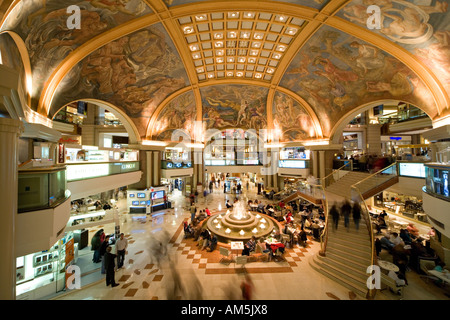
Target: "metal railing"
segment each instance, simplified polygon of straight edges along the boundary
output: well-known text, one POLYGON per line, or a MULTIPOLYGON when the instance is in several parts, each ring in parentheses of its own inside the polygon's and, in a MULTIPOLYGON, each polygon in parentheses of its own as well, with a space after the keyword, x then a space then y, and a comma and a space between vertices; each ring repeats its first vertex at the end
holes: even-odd
MULTIPOLYGON (((352 197, 353 201, 354 201, 360 204, 361 211, 361 215, 365 222, 368 230, 371 244, 371 258, 370 265, 377 265, 377 258, 375 245, 373 228, 368 208, 360 191, 356 185, 351 186, 352 197)), ((368 289, 367 296, 365 296, 369 299, 374 299, 376 293, 376 289, 368 289)))
POLYGON ((390 165, 374 173, 353 185, 356 189, 357 187, 362 196, 367 192, 376 188, 380 186, 384 183, 392 179, 393 178, 398 177, 398 171, 397 162, 395 162, 390 165))
POLYGON ((326 176, 322 178, 320 178, 320 184, 325 188, 337 181, 345 175, 344 171, 352 171, 353 169, 353 162, 349 161, 339 168, 335 170, 333 170, 333 172, 326 176))

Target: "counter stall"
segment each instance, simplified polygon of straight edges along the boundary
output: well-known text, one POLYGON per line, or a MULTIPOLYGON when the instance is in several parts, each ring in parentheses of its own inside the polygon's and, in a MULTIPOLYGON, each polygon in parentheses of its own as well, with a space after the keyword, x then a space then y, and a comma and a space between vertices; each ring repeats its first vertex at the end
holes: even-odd
POLYGON ((167 208, 171 208, 171 202, 169 202, 167 197, 168 191, 168 185, 161 187, 156 187, 148 189, 142 190, 127 190, 127 206, 130 214, 137 213, 144 213, 149 214, 156 211, 165 209, 167 208))

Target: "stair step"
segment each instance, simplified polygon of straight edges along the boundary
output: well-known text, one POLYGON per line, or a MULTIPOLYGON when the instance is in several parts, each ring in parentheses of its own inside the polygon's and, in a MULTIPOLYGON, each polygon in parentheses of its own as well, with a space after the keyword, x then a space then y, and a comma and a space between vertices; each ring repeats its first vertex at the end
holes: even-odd
POLYGON ((328 243, 336 243, 340 245, 348 247, 352 249, 357 249, 361 251, 371 250, 371 243, 368 241, 359 241, 359 239, 348 239, 333 237, 329 237, 328 239, 328 243))
POLYGON ((333 249, 325 251, 326 256, 334 260, 338 259, 339 260, 343 262, 341 263, 347 264, 354 265, 364 271, 364 272, 371 263, 370 259, 366 258, 341 252, 342 251, 333 251, 333 249))
POLYGON ((366 264, 370 265, 371 263, 371 255, 369 254, 359 254, 355 252, 350 252, 342 250, 341 249, 337 247, 327 246, 326 250, 326 254, 332 253, 331 254, 358 261, 362 264, 366 264))
POLYGON ((327 249, 334 248, 338 249, 338 250, 363 257, 371 258, 371 250, 368 246, 366 250, 361 250, 358 246, 358 248, 351 247, 341 244, 334 242, 328 242, 327 245, 327 249))
POLYGON ((316 256, 310 262, 311 267, 320 273, 326 276, 332 280, 336 282, 353 291, 353 292, 361 297, 365 298, 367 292, 367 288, 364 284, 360 283, 356 283, 350 280, 346 277, 339 273, 335 273, 332 268, 330 269, 316 261, 316 256))
POLYGON ((327 256, 323 257, 321 256, 317 256, 318 260, 344 274, 346 274, 354 280, 358 282, 361 281, 361 282, 365 282, 366 281, 368 276, 370 276, 365 273, 366 268, 358 268, 354 266, 351 266, 344 264, 338 260, 332 258, 327 256))

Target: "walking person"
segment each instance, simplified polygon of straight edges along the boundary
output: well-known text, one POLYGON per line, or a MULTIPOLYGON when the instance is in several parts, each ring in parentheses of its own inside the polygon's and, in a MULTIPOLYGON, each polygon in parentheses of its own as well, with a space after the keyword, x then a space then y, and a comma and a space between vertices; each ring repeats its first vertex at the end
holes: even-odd
POLYGON ((248 192, 249 188, 249 182, 247 179, 246 185, 246 189, 248 192))
POLYGON ((341 214, 343 214, 344 218, 344 223, 345 229, 346 227, 348 232, 349 230, 349 220, 352 209, 352 207, 348 200, 345 200, 341 207, 341 214))
POLYGON ((106 273, 105 268, 105 262, 104 255, 106 254, 106 250, 109 245, 109 242, 110 236, 106 236, 105 239, 106 240, 102 243, 99 252, 100 250, 100 256, 102 260, 101 259, 102 264, 101 269, 101 274, 105 274, 106 273))
POLYGON ((100 253, 101 243, 102 245, 101 235, 104 234, 104 230, 102 229, 101 229, 96 232, 91 240, 91 250, 95 251, 94 252, 93 258, 92 262, 97 263, 101 261, 100 253))
POLYGON ((111 285, 111 287, 115 287, 119 285, 115 281, 115 262, 116 254, 111 253, 112 248, 109 245, 106 250, 105 257, 104 255, 105 260, 106 280, 106 284, 107 286, 111 285))
POLYGON ((361 217, 361 208, 358 202, 355 202, 352 208, 353 218, 357 232, 359 229, 359 225, 361 217))
POLYGON ((333 204, 329 212, 333 220, 333 229, 334 231, 337 230, 338 226, 339 220, 340 215, 336 204, 333 204))
POLYGON ((122 268, 124 264, 126 252, 126 250, 128 246, 128 242, 127 238, 124 237, 124 233, 121 233, 119 238, 116 242, 117 258, 118 269, 122 268))
POLYGON ((191 222, 193 222, 194 221, 197 209, 195 205, 193 204, 195 203, 192 203, 190 208, 191 218, 191 222))

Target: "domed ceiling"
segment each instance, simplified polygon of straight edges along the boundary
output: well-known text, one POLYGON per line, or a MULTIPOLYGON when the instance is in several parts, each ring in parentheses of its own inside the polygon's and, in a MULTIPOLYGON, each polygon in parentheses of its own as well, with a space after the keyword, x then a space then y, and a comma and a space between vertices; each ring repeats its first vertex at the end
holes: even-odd
POLYGON ((59 109, 73 101, 86 99, 105 103, 127 115, 142 139, 170 140, 174 129, 181 128, 193 133, 195 122, 203 122, 203 130, 215 128, 271 129, 282 142, 330 139, 338 123, 361 108, 394 100, 411 103, 419 107, 434 120, 449 116, 450 75, 449 60, 450 10, 446 1, 426 0, 315 0, 255 1, 121 0, 114 1, 98 0, 17 0, 12 2, 2 20, 0 38, 2 46, 11 45, 11 39, 3 40, 8 34, 15 41, 28 77, 32 80, 28 100, 32 109, 51 118, 59 109), (66 9, 73 4, 80 9, 81 29, 71 29, 67 22, 71 15, 66 9), (370 29, 368 23, 375 13, 367 10, 373 4, 379 8, 380 28, 370 29))

